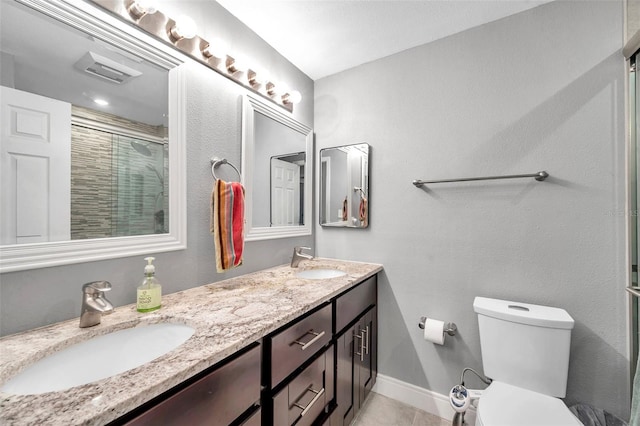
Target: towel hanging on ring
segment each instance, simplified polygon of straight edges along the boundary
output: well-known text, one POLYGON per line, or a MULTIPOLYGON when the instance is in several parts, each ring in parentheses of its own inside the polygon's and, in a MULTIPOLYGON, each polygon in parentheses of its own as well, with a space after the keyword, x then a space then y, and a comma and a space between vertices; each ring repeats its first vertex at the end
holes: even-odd
POLYGON ((212 192, 211 207, 210 230, 214 238, 216 265, 217 272, 220 273, 241 265, 243 260, 244 240, 244 198, 245 190, 240 182, 226 182, 218 178, 214 183, 214 187, 212 192))

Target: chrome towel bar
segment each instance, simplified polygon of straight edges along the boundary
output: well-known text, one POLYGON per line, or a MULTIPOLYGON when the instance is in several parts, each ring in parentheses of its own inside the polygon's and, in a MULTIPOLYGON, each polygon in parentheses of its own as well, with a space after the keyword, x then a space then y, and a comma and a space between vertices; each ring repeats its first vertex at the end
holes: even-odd
POLYGON ((426 184, 457 182, 473 181, 490 180, 507 179, 526 178, 534 177, 536 181, 543 181, 550 175, 545 171, 541 171, 536 173, 530 174, 511 175, 499 176, 478 177, 468 178, 462 178, 439 180, 426 181, 422 180, 415 180, 411 183, 417 187, 420 187, 426 184))

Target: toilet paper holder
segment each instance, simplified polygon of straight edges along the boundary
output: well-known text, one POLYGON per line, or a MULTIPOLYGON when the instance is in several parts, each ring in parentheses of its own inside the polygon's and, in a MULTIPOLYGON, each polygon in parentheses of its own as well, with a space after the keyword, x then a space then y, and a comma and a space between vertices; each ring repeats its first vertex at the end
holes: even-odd
MULTIPOLYGON (((443 331, 449 335, 449 336, 453 336, 456 335, 457 331, 457 327, 455 323, 451 322, 446 322, 443 331)), ((418 327, 424 330, 427 317, 422 317, 420 318, 420 322, 418 323, 418 327)))

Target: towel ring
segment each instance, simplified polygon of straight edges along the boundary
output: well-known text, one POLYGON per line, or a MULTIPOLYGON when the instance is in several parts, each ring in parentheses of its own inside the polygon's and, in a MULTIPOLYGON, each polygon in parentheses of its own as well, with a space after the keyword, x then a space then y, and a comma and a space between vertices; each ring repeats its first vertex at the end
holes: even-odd
POLYGON ((220 179, 216 176, 215 172, 215 168, 216 168, 221 165, 226 164, 233 168, 236 172, 238 175, 240 181, 242 178, 242 176, 239 170, 232 164, 227 161, 227 159, 223 158, 216 157, 212 157, 210 161, 211 161, 211 172, 214 179, 220 179))

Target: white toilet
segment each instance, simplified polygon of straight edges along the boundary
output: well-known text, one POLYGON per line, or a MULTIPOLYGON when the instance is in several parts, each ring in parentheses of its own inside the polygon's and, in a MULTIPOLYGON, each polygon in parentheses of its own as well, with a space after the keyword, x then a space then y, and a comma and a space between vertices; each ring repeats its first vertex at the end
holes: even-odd
POLYGON ((494 380, 479 399, 475 426, 576 426, 582 424, 559 398, 565 397, 569 360, 571 331, 575 322, 564 309, 480 297, 476 297, 473 306, 478 316, 481 347, 484 374, 494 380))

